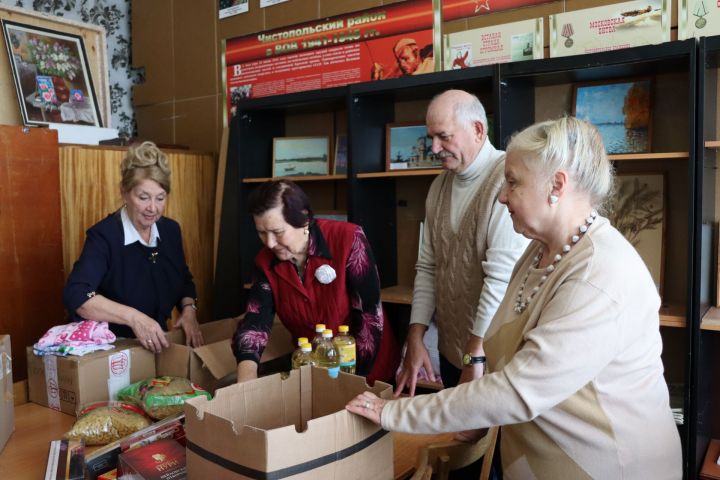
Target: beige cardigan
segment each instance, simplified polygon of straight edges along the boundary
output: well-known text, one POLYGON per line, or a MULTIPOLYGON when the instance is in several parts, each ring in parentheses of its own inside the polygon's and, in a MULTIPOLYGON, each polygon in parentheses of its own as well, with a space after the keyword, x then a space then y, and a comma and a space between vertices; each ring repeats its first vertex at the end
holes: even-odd
POLYGON ((445 432, 502 425, 501 443, 504 479, 573 479, 584 478, 611 479, 682 479, 681 449, 678 432, 671 413, 661 358, 662 342, 658 327, 660 300, 649 272, 633 247, 603 218, 599 217, 585 235, 561 261, 522 315, 513 311, 517 291, 529 268, 526 292, 536 285, 544 271, 530 267, 540 245, 533 241, 519 261, 505 297, 486 335, 485 346, 491 373, 475 381, 442 392, 388 403, 382 413, 382 426, 389 430, 423 433, 445 432))

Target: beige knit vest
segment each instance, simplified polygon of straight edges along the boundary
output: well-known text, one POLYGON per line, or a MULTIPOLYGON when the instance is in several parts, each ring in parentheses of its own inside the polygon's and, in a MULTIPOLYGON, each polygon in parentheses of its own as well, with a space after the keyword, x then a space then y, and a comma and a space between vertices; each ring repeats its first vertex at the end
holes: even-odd
POLYGON ((484 184, 479 187, 475 196, 468 204, 467 210, 459 222, 457 234, 453 232, 450 221, 450 212, 452 208, 452 188, 454 173, 444 172, 441 177, 437 203, 427 213, 430 232, 436 263, 435 271, 436 315, 439 336, 438 345, 440 353, 451 363, 458 368, 462 368, 461 360, 472 328, 475 320, 484 277, 482 263, 486 257, 488 226, 493 206, 504 180, 504 159, 502 158, 489 167, 491 172, 484 184))

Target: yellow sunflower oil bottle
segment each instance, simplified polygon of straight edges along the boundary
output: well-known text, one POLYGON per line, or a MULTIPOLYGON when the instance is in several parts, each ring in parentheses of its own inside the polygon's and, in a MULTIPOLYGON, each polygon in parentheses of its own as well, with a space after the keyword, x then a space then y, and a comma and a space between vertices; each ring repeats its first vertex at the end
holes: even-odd
POLYGON ((352 374, 355 374, 356 370, 356 342, 354 337, 349 334, 349 327, 346 325, 342 325, 338 327, 338 335, 332 340, 337 350, 338 350, 340 362, 340 371, 352 374))
POLYGON ((315 349, 314 354, 318 367, 326 368, 330 377, 335 378, 339 375, 340 360, 339 353, 332 340, 333 334, 331 329, 325 329, 323 333, 322 340, 315 349))

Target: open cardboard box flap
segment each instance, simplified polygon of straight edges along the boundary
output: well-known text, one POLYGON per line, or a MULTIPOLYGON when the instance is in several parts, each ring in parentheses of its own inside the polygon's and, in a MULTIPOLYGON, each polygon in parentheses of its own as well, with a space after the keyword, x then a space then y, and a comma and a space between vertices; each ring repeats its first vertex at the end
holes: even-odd
POLYGON ((204 472, 225 478, 262 478, 241 472, 265 472, 268 478, 292 471, 298 479, 325 478, 347 478, 360 471, 367 474, 366 478, 393 478, 392 438, 386 432, 371 422, 344 409, 345 404, 357 394, 369 390, 384 398, 391 398, 392 386, 378 381, 370 388, 364 378, 343 373, 335 379, 329 377, 326 370, 313 367, 303 367, 291 372, 287 379, 278 374, 218 389, 213 401, 199 396, 186 402, 186 431, 188 442, 188 474, 204 472))
MULTIPOLYGON (((195 382, 206 383, 206 374, 198 371, 198 369, 207 370, 215 380, 220 380, 236 372, 237 365, 231 346, 231 339, 237 328, 238 322, 242 321, 243 316, 205 323, 200 325, 205 345, 194 348, 187 346, 184 332, 180 329, 167 332, 166 337, 171 345, 161 353, 156 355, 157 375, 169 375, 185 377, 195 382)), ((261 362, 270 361, 292 352, 292 339, 289 332, 277 317, 275 317, 269 343, 266 347, 261 358, 261 362)), ((202 385, 207 389, 213 385, 202 385)))

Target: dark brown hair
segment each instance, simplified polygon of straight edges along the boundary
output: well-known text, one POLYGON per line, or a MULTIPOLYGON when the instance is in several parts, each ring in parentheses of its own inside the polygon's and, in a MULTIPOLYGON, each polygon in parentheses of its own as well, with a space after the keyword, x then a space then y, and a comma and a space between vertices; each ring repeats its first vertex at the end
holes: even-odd
POLYGON ((282 213, 284 218, 287 223, 296 228, 300 228, 313 223, 313 215, 308 196, 298 185, 291 181, 283 179, 264 183, 250 193, 248 201, 250 214, 254 216, 260 216, 269 210, 282 205, 282 213))

